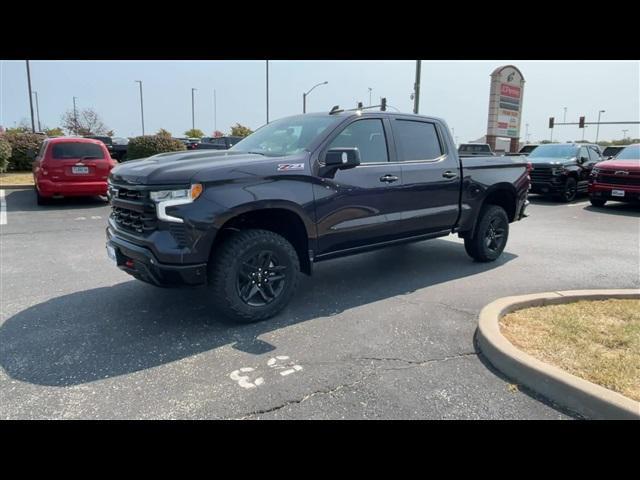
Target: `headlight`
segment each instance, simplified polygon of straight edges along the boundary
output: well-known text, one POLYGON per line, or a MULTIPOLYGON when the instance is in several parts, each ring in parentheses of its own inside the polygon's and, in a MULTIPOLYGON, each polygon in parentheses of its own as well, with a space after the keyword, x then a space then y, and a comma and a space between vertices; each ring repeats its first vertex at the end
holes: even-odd
POLYGON ((168 207, 192 203, 196 199, 200 196, 203 190, 203 186, 200 184, 193 184, 189 189, 169 190, 154 191, 150 192, 150 197, 156 204, 156 210, 158 218, 164 221, 178 223, 183 223, 182 219, 177 217, 171 216, 166 213, 166 208, 168 207))

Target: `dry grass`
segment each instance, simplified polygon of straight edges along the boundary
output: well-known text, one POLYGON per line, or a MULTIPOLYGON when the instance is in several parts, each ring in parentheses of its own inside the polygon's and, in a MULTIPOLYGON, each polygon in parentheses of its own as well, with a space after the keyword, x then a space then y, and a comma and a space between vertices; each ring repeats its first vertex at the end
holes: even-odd
POLYGON ((581 301, 567 304, 528 308, 511 313, 501 319, 500 325, 503 335, 518 348, 542 361, 556 366, 572 374, 617 392, 629 398, 640 401, 640 300, 630 299, 613 299, 601 301, 581 301))
POLYGON ((25 186, 33 185, 33 175, 31 171, 26 172, 12 172, 4 173, 0 174, 0 186, 11 185, 27 185, 25 186))

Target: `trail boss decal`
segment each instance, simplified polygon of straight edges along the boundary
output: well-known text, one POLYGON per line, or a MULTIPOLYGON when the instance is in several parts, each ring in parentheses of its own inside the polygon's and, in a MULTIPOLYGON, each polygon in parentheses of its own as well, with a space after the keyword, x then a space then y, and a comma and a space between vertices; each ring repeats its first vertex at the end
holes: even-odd
POLYGON ((280 171, 300 170, 304 170, 304 163, 296 163, 292 164, 278 164, 278 166, 277 170, 280 171))

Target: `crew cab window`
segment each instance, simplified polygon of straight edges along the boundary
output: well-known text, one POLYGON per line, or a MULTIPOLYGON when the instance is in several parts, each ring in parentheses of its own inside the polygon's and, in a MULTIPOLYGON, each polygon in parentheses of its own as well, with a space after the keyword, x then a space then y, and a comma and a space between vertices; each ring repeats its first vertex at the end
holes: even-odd
POLYGON ((361 163, 367 163, 388 162, 388 154, 387 145, 382 122, 380 119, 366 119, 356 121, 348 125, 331 143, 328 148, 359 148, 361 163))
POLYGON ((52 154, 52 159, 74 159, 87 157, 99 159, 104 159, 104 154, 103 149, 98 145, 91 143, 59 143, 53 145, 52 154))
POLYGON ((588 149, 590 161, 594 162, 598 162, 602 160, 601 159, 599 152, 597 152, 594 148, 590 148, 588 149))
POLYGON ((397 120, 394 124, 394 132, 397 139, 397 143, 399 150, 399 159, 404 161, 421 160, 432 160, 440 157, 443 153, 434 123, 404 120, 397 120))
POLYGON ((581 147, 579 151, 579 155, 578 157, 579 159, 584 158, 589 158, 587 148, 585 147, 581 147))

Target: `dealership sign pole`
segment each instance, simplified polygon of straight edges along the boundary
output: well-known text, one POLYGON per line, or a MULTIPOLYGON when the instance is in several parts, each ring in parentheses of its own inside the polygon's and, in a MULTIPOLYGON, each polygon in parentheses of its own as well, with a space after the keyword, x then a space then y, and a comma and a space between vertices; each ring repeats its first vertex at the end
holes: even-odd
POLYGON ((492 72, 486 141, 495 152, 497 138, 510 138, 510 152, 518 151, 524 86, 525 80, 519 69, 512 65, 500 66, 492 72))

